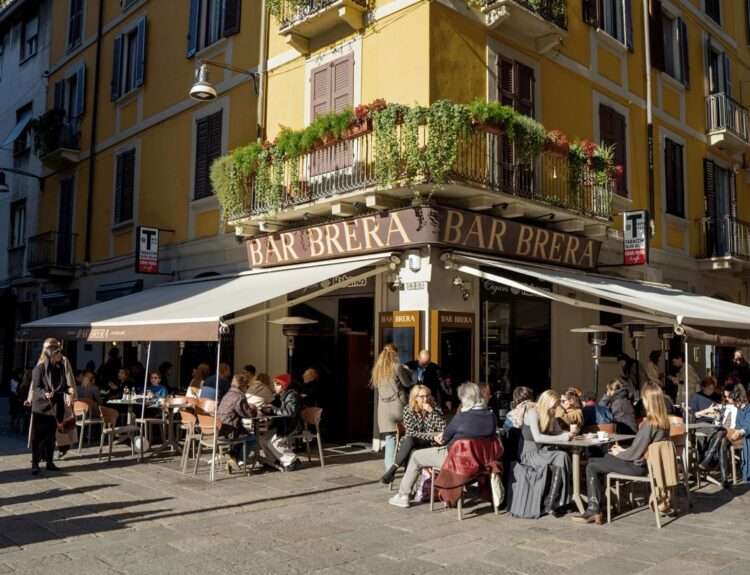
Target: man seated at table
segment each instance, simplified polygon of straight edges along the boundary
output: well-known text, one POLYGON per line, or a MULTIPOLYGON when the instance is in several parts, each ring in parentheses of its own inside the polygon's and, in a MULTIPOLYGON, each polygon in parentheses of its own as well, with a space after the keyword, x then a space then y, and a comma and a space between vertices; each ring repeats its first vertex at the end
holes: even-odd
POLYGON ((275 394, 269 378, 267 383, 261 378, 256 376, 256 368, 252 365, 245 365, 242 373, 247 377, 248 383, 246 394, 249 403, 253 404, 257 407, 261 407, 265 404, 273 402, 275 394))
MULTIPOLYGON (((219 385, 218 383, 219 395, 218 400, 220 403, 223 397, 230 388, 230 384, 231 370, 228 364, 224 363, 220 363, 219 368, 219 385)), ((217 376, 214 374, 205 379, 199 393, 199 398, 206 398, 216 400, 216 386, 217 376)))
POLYGON ((449 450, 452 444, 459 439, 476 439, 494 437, 496 432, 496 418, 492 411, 486 407, 479 386, 474 383, 464 383, 458 389, 458 398, 461 404, 461 409, 454 417, 442 433, 436 436, 435 440, 439 446, 414 451, 410 457, 408 465, 400 484, 398 493, 389 500, 390 504, 400 507, 409 507, 409 495, 416 480, 423 468, 428 467, 440 468, 445 461, 449 450))
POLYGON ((700 384, 701 390, 693 395, 690 399, 690 412, 696 417, 696 422, 703 423, 713 423, 715 419, 713 416, 713 407, 717 404, 722 403, 723 397, 716 393, 717 381, 713 376, 707 376, 701 380, 700 384))
POLYGON ((162 377, 160 371, 152 371, 149 377, 149 382, 146 391, 147 397, 152 398, 166 398, 169 394, 168 388, 162 384, 162 377))
POLYGON ((607 406, 596 404, 596 395, 591 391, 586 391, 581 394, 583 421, 583 426, 586 427, 594 425, 607 424, 615 423, 614 417, 610 409, 607 406))
POLYGON ((276 461, 284 472, 296 470, 300 465, 300 461, 289 447, 287 443, 287 437, 299 433, 302 429, 302 422, 300 416, 300 401, 298 393, 291 386, 291 374, 282 374, 273 379, 274 389, 279 398, 272 404, 265 405, 262 409, 263 413, 270 415, 281 416, 270 420, 268 431, 261 436, 260 441, 265 455, 264 463, 273 467, 277 467, 276 461))
MULTIPOLYGON (((249 405, 245 396, 247 388, 247 378, 243 375, 234 375, 229 390, 224 394, 217 410, 217 416, 222 423, 220 432, 220 436, 232 439, 238 439, 246 435, 247 452, 253 450, 257 440, 253 434, 247 432, 243 425, 242 418, 256 417, 257 411, 254 406, 249 405)), ((236 444, 230 452, 227 463, 227 471, 231 474, 234 469, 238 469, 238 459, 242 453, 241 448, 236 444)))

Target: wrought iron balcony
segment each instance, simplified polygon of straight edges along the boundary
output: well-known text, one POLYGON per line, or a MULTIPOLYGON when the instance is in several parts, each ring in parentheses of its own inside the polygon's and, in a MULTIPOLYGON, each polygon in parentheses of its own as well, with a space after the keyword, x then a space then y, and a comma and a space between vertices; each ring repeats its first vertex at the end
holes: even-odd
MULTIPOLYGON (((412 198, 416 189, 458 203, 481 197, 486 209, 494 205, 522 204, 535 207, 538 214, 526 209, 526 215, 549 214, 551 208, 593 219, 609 220, 612 214, 612 199, 614 192, 614 180, 606 173, 597 172, 585 165, 578 168, 572 167, 566 156, 545 151, 531 162, 519 162, 512 144, 500 134, 477 128, 459 137, 456 159, 442 184, 435 186, 424 161, 409 175, 404 164, 392 166, 393 159, 378 157, 374 132, 364 132, 349 139, 323 146, 294 160, 284 160, 280 172, 281 211, 313 212, 326 203, 363 201, 363 196, 376 192, 396 198, 412 198), (396 170, 397 182, 385 190, 379 184, 383 170, 396 170)), ((247 217, 259 216, 271 211, 268 203, 259 198, 251 181, 251 205, 247 217)), ((419 130, 419 145, 424 149, 428 136, 428 128, 422 125, 419 130)), ((515 215, 506 217, 521 217, 525 214, 521 208, 515 215)))
POLYGON ((59 109, 54 109, 45 113, 34 122, 34 151, 46 167, 57 170, 65 168, 78 162, 80 153, 80 126, 78 121, 67 118, 64 111, 59 109))
POLYGON ((717 219, 711 218, 704 218, 697 220, 699 240, 699 247, 697 256, 699 269, 707 270, 736 272, 750 268, 750 223, 730 216, 724 216, 717 219))
POLYGON ((366 10, 366 0, 284 0, 275 16, 280 25, 279 32, 292 47, 302 53, 309 53, 311 39, 343 23, 355 30, 364 28, 364 14, 366 10))
POLYGON ((709 95, 706 100, 706 116, 709 145, 732 155, 745 151, 750 147, 750 134, 747 109, 739 103, 724 93, 709 95))
POLYGON ((28 239, 26 268, 33 275, 44 277, 60 276, 71 277, 75 266, 74 260, 75 256, 75 244, 77 233, 46 232, 32 237, 28 239))
POLYGON ((544 53, 559 43, 561 39, 567 35, 567 0, 482 0, 483 6, 481 10, 485 16, 487 27, 493 29, 502 27, 502 31, 525 43, 540 53, 544 53))

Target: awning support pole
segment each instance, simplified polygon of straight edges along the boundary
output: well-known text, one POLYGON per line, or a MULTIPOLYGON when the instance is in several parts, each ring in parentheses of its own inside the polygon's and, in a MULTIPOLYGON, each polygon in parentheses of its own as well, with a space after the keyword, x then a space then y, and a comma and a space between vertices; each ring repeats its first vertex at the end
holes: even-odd
POLYGON ((221 329, 219 332, 217 343, 216 373, 215 380, 215 400, 212 442, 212 454, 210 476, 210 482, 214 481, 216 459, 217 437, 217 418, 219 403, 219 382, 220 376, 219 372, 221 352, 221 329))
POLYGON ((150 341, 147 345, 146 362, 144 370, 144 381, 142 405, 140 430, 139 453, 139 462, 141 462, 143 458, 143 446, 145 434, 145 411, 147 388, 149 380, 150 356, 152 346, 150 341))
MULTIPOLYGON (((684 349, 684 357, 685 359, 683 367, 684 371, 685 403, 684 411, 685 415, 686 445, 686 461, 684 462, 685 470, 689 478, 690 446, 691 448, 689 424, 690 415, 689 410, 689 389, 690 385, 689 376, 689 358, 688 351, 689 344, 687 338, 685 338, 684 349)), ((695 473, 699 473, 698 469, 695 473)))

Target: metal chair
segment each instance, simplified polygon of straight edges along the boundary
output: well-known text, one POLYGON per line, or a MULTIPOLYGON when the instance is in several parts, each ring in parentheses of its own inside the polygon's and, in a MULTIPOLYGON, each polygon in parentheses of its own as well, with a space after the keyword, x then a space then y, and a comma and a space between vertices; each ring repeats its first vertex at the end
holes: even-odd
POLYGON ((198 440, 197 451, 193 473, 196 476, 201 454, 202 447, 212 448, 216 446, 216 455, 219 459, 219 465, 223 454, 223 448, 231 447, 235 445, 242 445, 243 451, 243 475, 247 475, 247 444, 246 437, 242 437, 237 439, 224 438, 219 436, 222 425, 221 420, 215 420, 212 415, 197 414, 198 424, 200 430, 198 440), (214 436, 214 421, 216 424, 216 436, 214 436), (209 441, 204 440, 209 437, 209 441))
POLYGON ((119 414, 117 410, 99 405, 99 410, 102 422, 102 431, 100 440, 99 455, 99 461, 101 459, 105 435, 109 437, 109 447, 108 462, 111 461, 112 450, 115 437, 120 436, 127 436, 131 442, 131 456, 135 456, 135 441, 134 443, 135 434, 139 431, 139 427, 135 425, 116 426, 119 414))
POLYGON ((73 402, 73 411, 76 418, 76 426, 80 427, 78 454, 81 453, 83 438, 86 427, 89 427, 87 446, 90 446, 91 440, 91 428, 96 425, 102 425, 102 420, 92 415, 96 407, 96 403, 93 399, 81 398, 73 402))
POLYGON ((320 423, 322 416, 322 408, 316 407, 309 407, 302 410, 301 416, 304 426, 302 431, 297 434, 290 435, 286 440, 289 441, 296 439, 301 439, 305 442, 308 458, 308 462, 311 463, 311 458, 310 443, 313 439, 317 440, 320 461, 321 467, 324 467, 324 459, 322 443, 320 431, 320 423), (315 426, 315 434, 313 434, 308 427, 315 426))

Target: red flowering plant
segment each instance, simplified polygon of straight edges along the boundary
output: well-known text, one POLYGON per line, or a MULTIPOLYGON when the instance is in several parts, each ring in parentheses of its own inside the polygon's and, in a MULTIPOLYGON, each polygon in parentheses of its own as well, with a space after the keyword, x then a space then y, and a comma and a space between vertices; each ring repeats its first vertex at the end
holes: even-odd
POLYGON ((567 136, 563 132, 558 129, 553 129, 546 135, 544 148, 546 152, 563 156, 567 156, 570 149, 570 144, 567 136))
POLYGON ((609 177, 616 180, 620 180, 624 174, 622 165, 613 165, 609 170, 609 177))
POLYGON ((387 104, 383 98, 374 100, 371 104, 363 104, 359 105, 354 108, 354 117, 352 125, 360 125, 365 123, 372 118, 372 114, 380 111, 386 108, 387 104))

